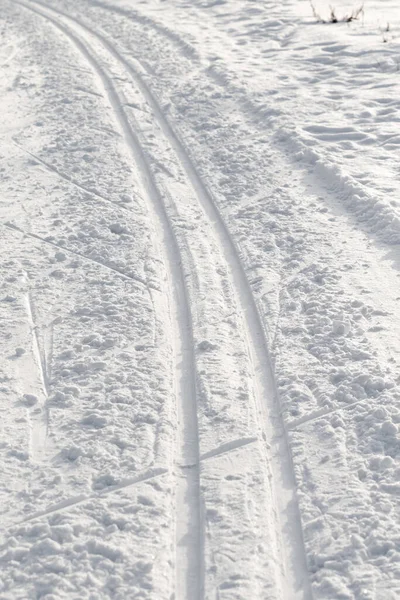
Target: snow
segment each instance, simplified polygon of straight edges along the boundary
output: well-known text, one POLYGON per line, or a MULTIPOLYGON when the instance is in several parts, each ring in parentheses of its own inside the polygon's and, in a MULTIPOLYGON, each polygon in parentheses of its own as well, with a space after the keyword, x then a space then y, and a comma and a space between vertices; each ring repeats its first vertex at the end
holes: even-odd
POLYGON ((313 8, 306 0, 167 0, 2 0, 0 59, 0 271, 1 357, 0 598, 158 599, 391 600, 400 595, 399 427, 399 190, 399 12, 395 0, 368 0, 355 21, 340 22, 360 6, 341 0, 333 4, 339 23, 329 23, 329 2, 317 0, 313 8))

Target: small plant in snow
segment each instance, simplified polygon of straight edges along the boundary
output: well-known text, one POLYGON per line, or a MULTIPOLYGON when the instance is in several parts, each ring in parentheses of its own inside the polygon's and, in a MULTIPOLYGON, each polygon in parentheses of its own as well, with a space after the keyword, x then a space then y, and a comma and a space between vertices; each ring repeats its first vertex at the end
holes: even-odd
POLYGON ((387 25, 385 29, 383 30, 381 29, 382 38, 384 43, 386 43, 388 42, 390 38, 389 34, 390 30, 390 25, 388 22, 387 25))
POLYGON ((340 16, 337 13, 334 7, 330 6, 330 14, 328 18, 324 18, 318 13, 314 4, 312 0, 310 0, 310 4, 312 9, 313 15, 318 22, 323 23, 335 23, 346 22, 348 23, 358 19, 364 12, 364 3, 357 8, 353 9, 351 13, 340 16))

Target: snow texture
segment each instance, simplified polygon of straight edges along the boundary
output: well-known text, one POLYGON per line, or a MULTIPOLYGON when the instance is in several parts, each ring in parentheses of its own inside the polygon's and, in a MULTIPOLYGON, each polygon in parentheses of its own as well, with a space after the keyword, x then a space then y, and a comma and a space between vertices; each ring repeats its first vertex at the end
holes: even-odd
POLYGON ((0 412, 0 599, 99 600, 394 600, 400 596, 400 346, 400 222, 399 127, 400 17, 396 0, 367 0, 362 7, 342 0, 334 2, 334 23, 329 2, 298 0, 0 0, 0 412))

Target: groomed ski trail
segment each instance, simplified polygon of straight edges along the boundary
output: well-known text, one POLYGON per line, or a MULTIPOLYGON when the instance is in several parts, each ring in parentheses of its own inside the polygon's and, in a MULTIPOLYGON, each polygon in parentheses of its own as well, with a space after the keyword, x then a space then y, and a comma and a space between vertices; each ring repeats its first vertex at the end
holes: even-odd
POLYGON ((243 318, 244 333, 251 362, 257 408, 262 417, 262 432, 267 469, 271 468, 273 479, 271 494, 274 499, 274 536, 279 549, 275 550, 279 565, 281 594, 283 598, 311 598, 311 593, 307 578, 301 528, 295 494, 295 483, 283 424, 279 411, 278 399, 267 346, 266 335, 238 250, 210 193, 197 173, 196 168, 184 146, 165 117, 157 100, 148 87, 138 69, 122 56, 110 42, 78 21, 40 3, 41 9, 35 8, 30 3, 18 2, 23 6, 49 20, 72 41, 87 59, 100 79, 114 111, 133 157, 140 168, 148 194, 165 240, 167 260, 175 296, 174 316, 175 327, 179 332, 179 340, 176 345, 176 358, 182 360, 177 390, 178 406, 182 422, 181 431, 180 458, 191 466, 196 465, 196 476, 188 469, 181 486, 178 482, 178 497, 190 498, 192 503, 190 514, 184 519, 183 527, 190 530, 192 556, 183 570, 187 583, 177 583, 178 597, 197 598, 203 595, 203 571, 198 467, 199 459, 199 441, 197 433, 195 363, 194 347, 188 293, 184 280, 185 275, 176 260, 181 254, 170 219, 140 143, 125 114, 123 105, 111 79, 96 58, 88 42, 81 39, 82 32, 98 40, 131 76, 151 109, 162 132, 175 154, 212 229, 228 268, 238 305, 243 318), (72 30, 50 15, 54 14, 72 24, 72 30), (187 396, 191 397, 191 411, 186 406, 187 396), (192 524, 193 514, 197 514, 197 526, 192 524), (74 35, 79 27, 79 36, 74 35))

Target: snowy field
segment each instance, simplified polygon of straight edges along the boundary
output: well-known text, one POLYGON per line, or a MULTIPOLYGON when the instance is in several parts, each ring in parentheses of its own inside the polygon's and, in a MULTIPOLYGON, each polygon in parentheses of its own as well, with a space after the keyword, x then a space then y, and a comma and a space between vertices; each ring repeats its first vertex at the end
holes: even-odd
POLYGON ((365 0, 365 5, 337 0, 201 0, 0 0, 0 600, 397 600, 400 596, 400 10, 398 0, 365 0))

